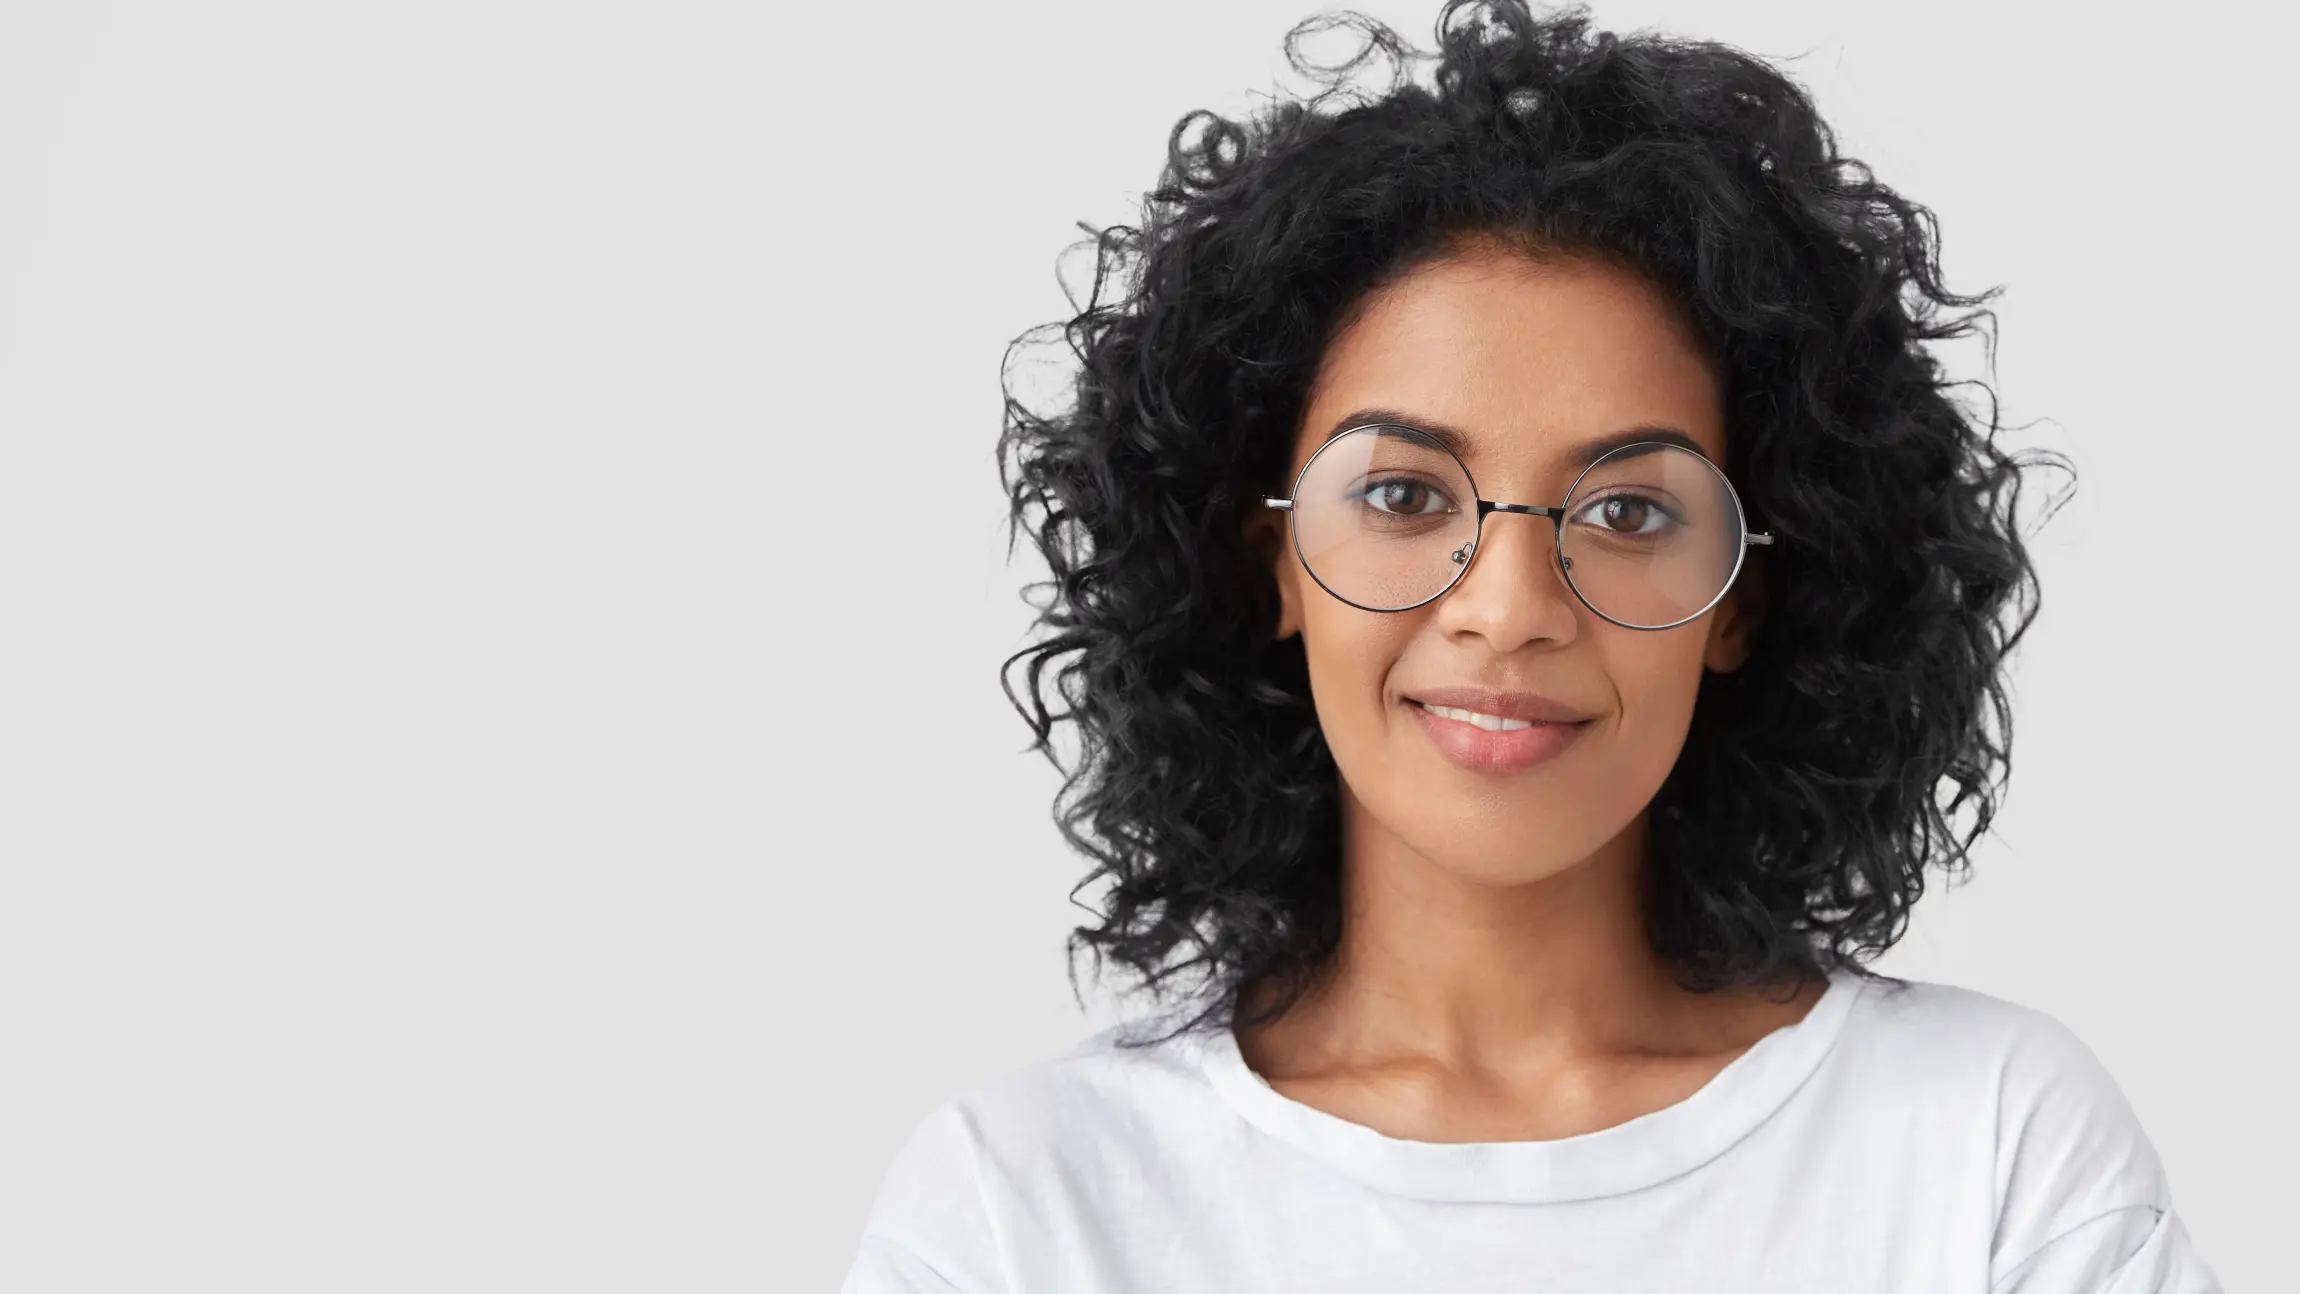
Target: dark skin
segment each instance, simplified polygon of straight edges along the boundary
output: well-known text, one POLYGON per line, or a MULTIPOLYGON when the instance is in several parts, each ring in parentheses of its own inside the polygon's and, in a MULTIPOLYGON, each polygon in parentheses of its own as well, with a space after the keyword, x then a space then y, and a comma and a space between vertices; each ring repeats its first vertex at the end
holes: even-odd
MULTIPOLYGON (((1755 552, 1725 600, 1696 619, 1666 630, 1629 630, 1599 618, 1574 596, 1557 570, 1549 521, 1499 515, 1488 519, 1476 562, 1447 594, 1408 612, 1375 613, 1335 600, 1311 579, 1286 539, 1282 512, 1249 521, 1282 594, 1279 637, 1302 634, 1319 721, 1341 774, 1345 911, 1341 954, 1332 974, 1282 1018, 1238 1037, 1247 1064, 1286 1097, 1391 1136, 1429 1142, 1547 1140, 1598 1131, 1685 1100, 1768 1033, 1802 1019, 1826 986, 1818 981, 1699 993, 1680 988, 1645 936, 1636 891, 1650 802, 1682 749, 1702 672, 1738 669, 1761 624, 1765 580, 1755 552), (1441 756, 1407 694, 1450 683, 1541 692, 1595 716, 1565 753, 1509 772, 1465 768, 1441 756)), ((1472 439, 1465 461, 1485 498, 1557 504, 1579 470, 1578 441, 1642 424, 1679 428, 1724 462, 1723 383, 1684 319, 1659 289, 1631 271, 1598 261, 1528 256, 1481 242, 1383 289, 1325 355, 1297 431, 1293 471, 1356 409, 1393 409, 1462 430, 1472 439)))

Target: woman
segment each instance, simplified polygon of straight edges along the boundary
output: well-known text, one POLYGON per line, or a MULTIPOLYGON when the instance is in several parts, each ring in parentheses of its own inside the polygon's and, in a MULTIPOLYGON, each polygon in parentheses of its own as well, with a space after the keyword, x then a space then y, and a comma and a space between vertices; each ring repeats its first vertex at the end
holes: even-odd
POLYGON ((1038 750, 1068 721, 1082 742, 1056 818, 1110 886, 1100 919, 1072 939, 1173 1000, 933 1110, 888 1170, 844 1289, 850 1294, 1250 1291, 2211 1291, 2219 1286, 2172 1209, 2165 1171, 2109 1074, 2055 1018, 1969 989, 1883 977, 1860 964, 1898 940, 1930 865, 1956 870, 1991 819, 2010 758, 2004 662, 2035 614, 2035 576, 2014 521, 2024 471, 1927 357, 1926 342, 1967 334, 1987 312, 1942 286, 1929 214, 1841 156, 1800 89, 1751 56, 1713 44, 1592 33, 1585 14, 1455 1, 1440 16, 1434 76, 1404 75, 1413 50, 1358 16, 1309 23, 1288 46, 1341 24, 1367 38, 1327 93, 1243 120, 1185 117, 1141 227, 1101 234, 1094 294, 1064 330, 1078 362, 1072 401, 1045 413, 1011 397, 1002 454, 1014 514, 1051 565, 1040 640, 1021 655, 1038 750), (1383 59, 1401 71, 1384 92, 1351 98, 1353 78, 1383 59))

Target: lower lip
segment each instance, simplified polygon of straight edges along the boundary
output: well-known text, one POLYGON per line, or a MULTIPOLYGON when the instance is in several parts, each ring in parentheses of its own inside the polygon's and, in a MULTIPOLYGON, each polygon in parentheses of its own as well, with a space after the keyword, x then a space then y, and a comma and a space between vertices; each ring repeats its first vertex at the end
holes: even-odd
POLYGON ((1542 764, 1566 750, 1588 725, 1586 720, 1568 724, 1535 723, 1526 728, 1490 731, 1469 722, 1439 716, 1415 701, 1405 702, 1442 753, 1461 768, 1482 772, 1516 771, 1542 764))

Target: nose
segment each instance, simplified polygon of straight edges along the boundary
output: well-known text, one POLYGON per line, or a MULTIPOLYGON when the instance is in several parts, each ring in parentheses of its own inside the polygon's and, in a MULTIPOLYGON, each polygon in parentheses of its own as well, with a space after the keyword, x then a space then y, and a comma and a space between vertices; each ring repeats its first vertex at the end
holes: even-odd
POLYGON ((1579 630, 1578 603, 1561 574, 1554 550, 1555 526, 1547 517, 1496 511, 1486 517, 1474 545, 1461 554, 1469 567, 1437 603, 1437 624, 1448 632, 1471 632, 1488 639, 1493 651, 1505 652, 1538 640, 1570 642, 1579 630))

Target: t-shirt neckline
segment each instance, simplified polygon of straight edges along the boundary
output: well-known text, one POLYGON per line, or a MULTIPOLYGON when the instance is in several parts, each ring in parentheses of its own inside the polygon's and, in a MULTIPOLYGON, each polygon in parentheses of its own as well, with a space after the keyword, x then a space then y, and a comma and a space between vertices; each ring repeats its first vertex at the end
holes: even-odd
POLYGON ((1428 1200, 1544 1203, 1609 1196, 1648 1187, 1695 1169, 1724 1153, 1776 1112, 1816 1070, 1840 1034, 1867 981, 1841 967, 1803 1018, 1766 1034, 1685 1099, 1609 1128, 1553 1140, 1443 1143, 1394 1138, 1280 1094, 1247 1065, 1226 1021, 1201 1036, 1198 1062, 1212 1084, 1238 1113, 1261 1130, 1379 1190, 1428 1200))

